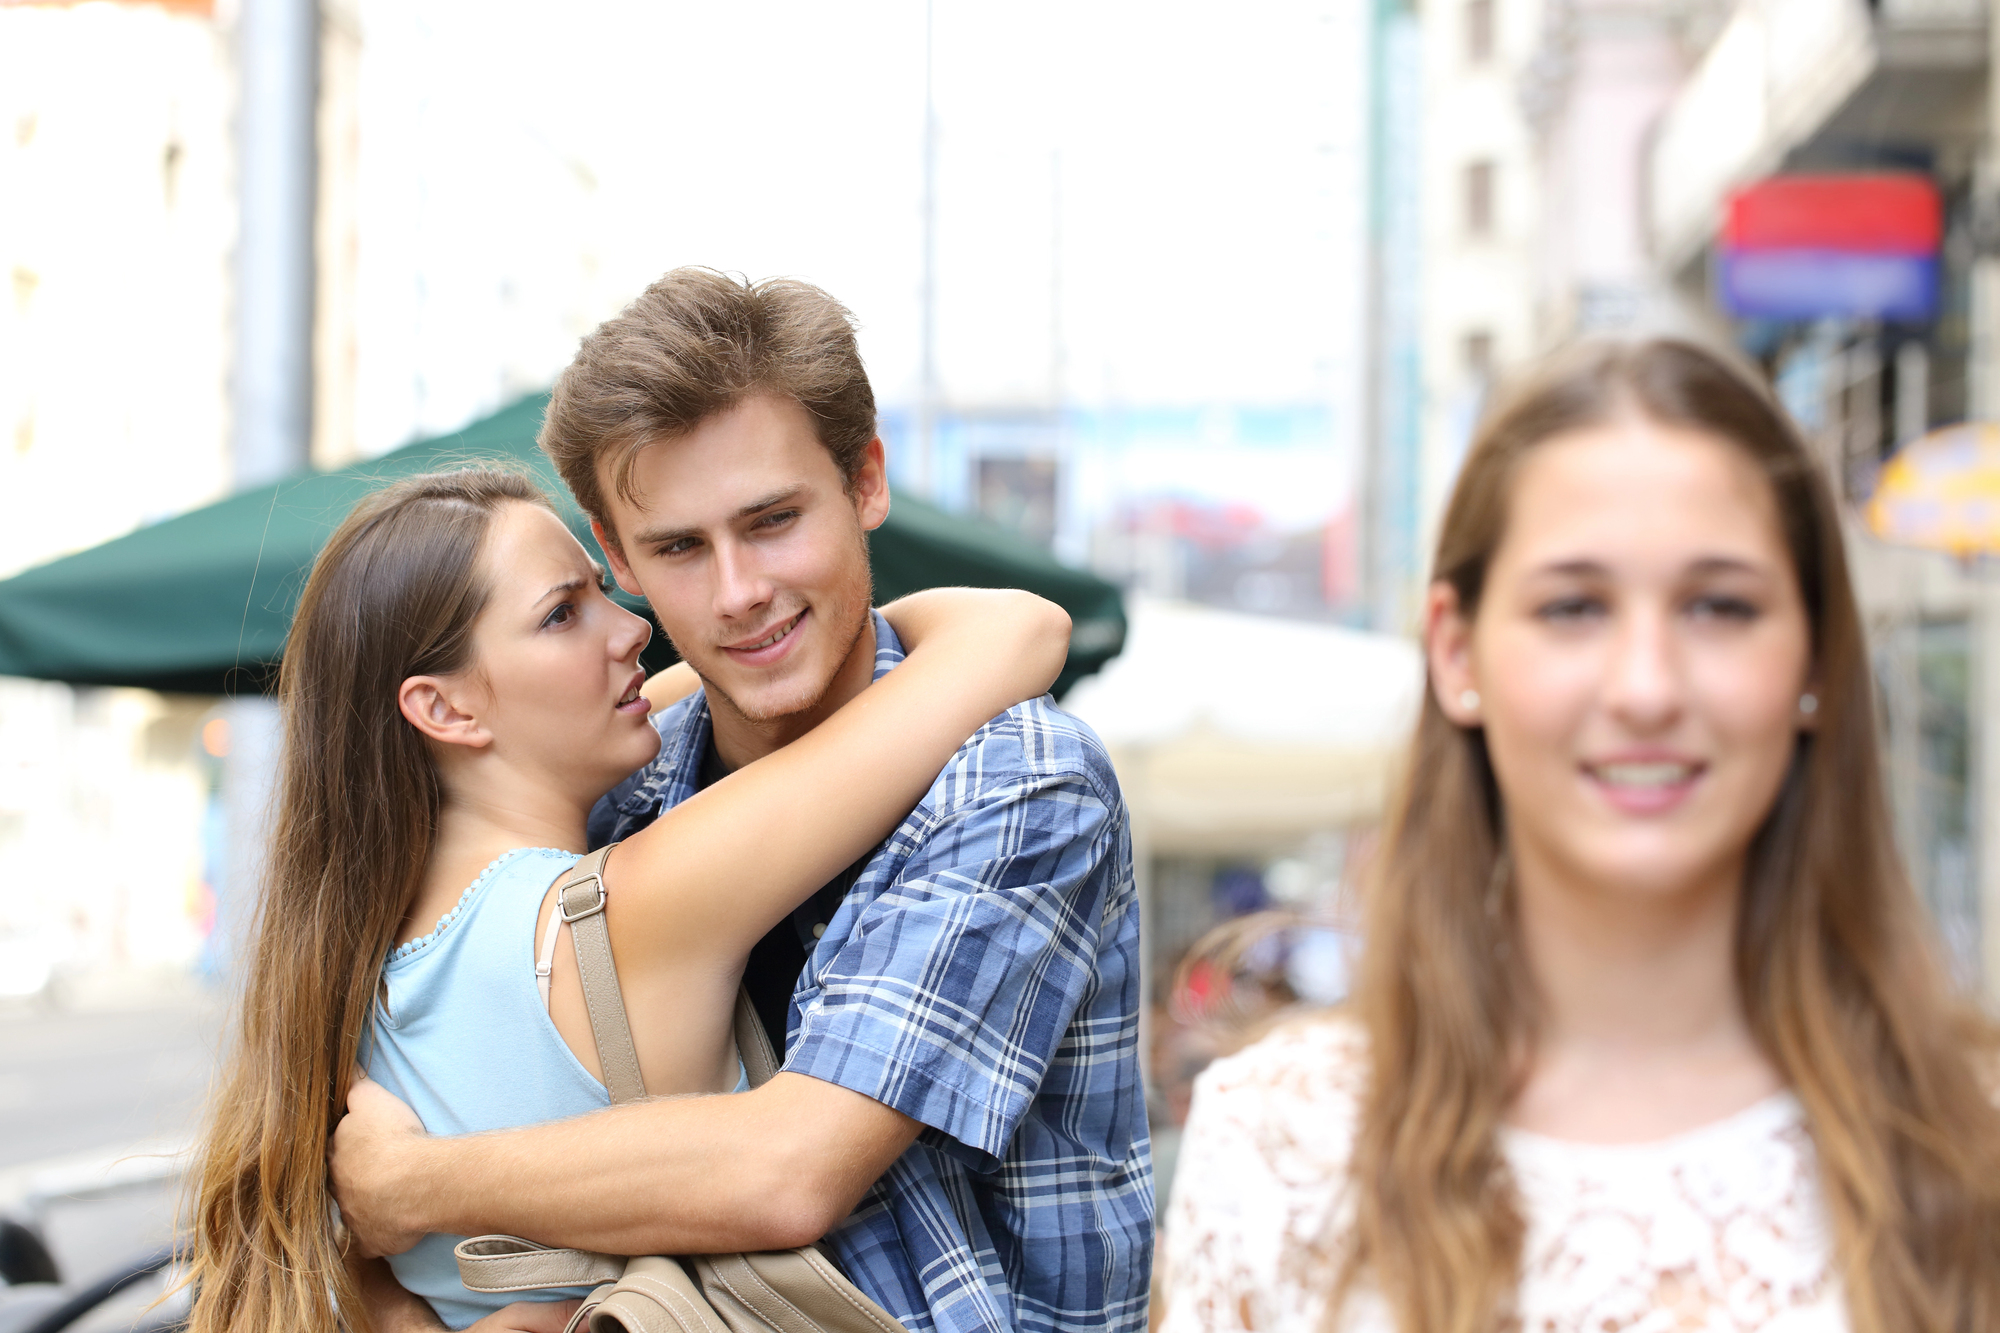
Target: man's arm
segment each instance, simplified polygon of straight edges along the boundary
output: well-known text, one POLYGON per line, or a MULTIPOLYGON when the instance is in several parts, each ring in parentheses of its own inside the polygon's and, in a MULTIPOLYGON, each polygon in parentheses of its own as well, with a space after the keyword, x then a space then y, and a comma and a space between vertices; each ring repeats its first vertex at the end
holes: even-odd
POLYGON ((781 1073, 759 1089, 743 1094, 654 1100, 524 1129, 454 1138, 428 1136, 410 1109, 373 1081, 357 1081, 329 1152, 333 1183, 344 1220, 371 1253, 399 1253, 427 1233, 506 1232, 548 1244, 619 1254, 726 1252, 789 1248, 814 1242, 850 1213, 866 1190, 916 1138, 917 1122, 867 1097, 812 1077, 781 1073))

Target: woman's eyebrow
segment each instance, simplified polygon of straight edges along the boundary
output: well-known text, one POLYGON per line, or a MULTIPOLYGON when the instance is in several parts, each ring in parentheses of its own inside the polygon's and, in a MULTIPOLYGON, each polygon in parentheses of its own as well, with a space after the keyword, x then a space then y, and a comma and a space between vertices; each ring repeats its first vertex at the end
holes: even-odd
POLYGON ((1585 557, 1574 557, 1549 562, 1535 567, 1528 572, 1532 575, 1547 575, 1584 578, 1603 578, 1609 575, 1609 567, 1602 562, 1585 557))
MULTIPOLYGON (((1766 577, 1770 571, 1767 563, 1740 556, 1713 554, 1698 557, 1685 566, 1688 573, 1697 576, 1737 573, 1766 577)), ((1587 556, 1555 560, 1532 568, 1529 575, 1586 578, 1605 578, 1611 575, 1610 566, 1587 556)))
MULTIPOLYGON (((589 585, 592 581, 582 576, 576 576, 552 586, 532 604, 538 606, 556 596, 577 591, 589 585)), ((598 567, 598 577, 602 578, 602 570, 598 567)), ((596 567, 596 562, 592 560, 592 565, 596 567)))
POLYGON ((1689 572, 1696 575, 1706 575, 1736 573, 1763 576, 1771 572, 1765 563, 1737 556, 1712 555, 1699 558, 1690 564, 1689 572))

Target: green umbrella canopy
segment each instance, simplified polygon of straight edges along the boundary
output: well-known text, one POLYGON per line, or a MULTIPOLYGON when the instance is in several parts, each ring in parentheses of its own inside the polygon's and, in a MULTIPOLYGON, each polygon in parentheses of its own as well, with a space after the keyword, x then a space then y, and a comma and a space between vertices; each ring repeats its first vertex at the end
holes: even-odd
MULTIPOLYGON (((220 693, 266 689, 273 683, 293 610, 311 565, 326 538, 361 497, 394 478, 486 460, 524 466, 556 501, 560 515, 589 550, 600 556, 583 515, 534 443, 548 397, 538 393, 454 433, 410 444, 386 455, 327 472, 310 472, 243 493, 0 581, 0 673, 85 684, 141 686, 172 691, 220 693)), ((1119 589, 1093 575, 1070 568, 1010 532, 899 495, 887 523, 870 537, 877 599, 885 601, 928 586, 1024 587, 1065 606, 1075 621, 1072 649, 1057 692, 1100 667, 1122 648, 1125 622, 1119 589)), ((656 634, 645 661, 654 670, 674 660, 664 635, 656 634)), ((626 604, 644 613, 643 603, 619 595, 626 604)))

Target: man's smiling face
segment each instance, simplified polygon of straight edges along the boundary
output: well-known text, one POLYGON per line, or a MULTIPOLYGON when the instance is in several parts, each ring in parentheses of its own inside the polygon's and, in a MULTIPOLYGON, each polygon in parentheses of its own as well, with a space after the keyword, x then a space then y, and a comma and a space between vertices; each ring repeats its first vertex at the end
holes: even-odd
MULTIPOLYGON (((613 483, 608 462, 599 468, 612 533, 598 532, 621 587, 646 597, 676 650, 703 678, 716 711, 787 733, 773 738, 781 744, 815 724, 831 690, 843 701, 857 646, 867 627, 872 588, 865 534, 886 518, 889 502, 880 441, 871 443, 859 474, 848 485, 804 408, 789 399, 756 395, 707 420, 685 436, 644 445, 633 462, 628 499, 613 483)), ((863 668, 854 689, 869 679, 863 668)))

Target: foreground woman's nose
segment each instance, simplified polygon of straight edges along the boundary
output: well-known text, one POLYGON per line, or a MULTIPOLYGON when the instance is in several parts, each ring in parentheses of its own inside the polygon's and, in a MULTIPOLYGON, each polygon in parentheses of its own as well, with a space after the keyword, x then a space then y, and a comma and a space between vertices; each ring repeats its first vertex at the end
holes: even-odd
POLYGON ((1619 620, 1604 683, 1604 702, 1622 719, 1633 725, 1652 729, 1675 719, 1682 702, 1681 670, 1666 614, 1648 610, 1629 613, 1619 620))

